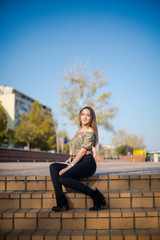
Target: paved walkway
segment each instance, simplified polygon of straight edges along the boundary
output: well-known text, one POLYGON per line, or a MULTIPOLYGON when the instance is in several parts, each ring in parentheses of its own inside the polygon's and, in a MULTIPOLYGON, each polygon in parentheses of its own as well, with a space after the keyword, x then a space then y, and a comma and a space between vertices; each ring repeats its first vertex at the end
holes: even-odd
MULTIPOLYGON (((96 174, 106 175, 141 175, 160 174, 160 162, 157 163, 151 162, 140 163, 136 162, 130 162, 119 160, 106 160, 103 162, 97 163, 97 169, 96 174)), ((11 163, 7 162, 9 163, 0 163, 0 176, 50 176, 49 169, 49 165, 52 163, 44 162, 38 162, 24 163, 20 162, 16 163, 11 163)))

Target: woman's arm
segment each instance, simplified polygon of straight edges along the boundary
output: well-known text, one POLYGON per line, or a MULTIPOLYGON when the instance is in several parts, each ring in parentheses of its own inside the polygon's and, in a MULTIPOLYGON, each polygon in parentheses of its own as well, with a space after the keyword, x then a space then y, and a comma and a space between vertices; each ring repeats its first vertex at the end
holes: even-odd
POLYGON ((85 154, 87 150, 88 149, 82 148, 81 149, 73 160, 72 162, 74 165, 80 161, 81 159, 85 154))
POLYGON ((96 149, 97 148, 93 147, 92 146, 93 156, 96 156, 96 149))
POLYGON ((69 159, 66 160, 66 161, 69 165, 72 161, 72 159, 70 155, 69 159))
MULTIPOLYGON (((81 159, 85 154, 87 150, 83 148, 78 152, 78 153, 75 158, 74 158, 72 162, 74 165, 80 161, 81 159)), ((72 167, 73 166, 69 165, 65 168, 63 169, 59 172, 59 175, 61 175, 72 167)))

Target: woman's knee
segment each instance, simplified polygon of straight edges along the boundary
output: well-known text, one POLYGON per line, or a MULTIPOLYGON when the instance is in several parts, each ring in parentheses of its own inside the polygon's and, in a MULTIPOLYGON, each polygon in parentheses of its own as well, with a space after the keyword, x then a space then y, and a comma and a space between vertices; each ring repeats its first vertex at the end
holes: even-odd
POLYGON ((56 169, 56 167, 57 163, 52 163, 50 166, 50 170, 56 169))
POLYGON ((58 180, 62 185, 65 181, 65 178, 62 176, 61 175, 58 179, 58 180))

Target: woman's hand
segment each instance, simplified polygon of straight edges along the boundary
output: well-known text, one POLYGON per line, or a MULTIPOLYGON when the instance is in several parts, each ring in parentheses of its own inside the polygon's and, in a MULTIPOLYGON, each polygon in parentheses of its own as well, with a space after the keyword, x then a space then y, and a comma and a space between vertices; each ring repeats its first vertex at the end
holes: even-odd
POLYGON ((64 173, 71 168, 71 165, 68 166, 60 171, 59 174, 60 176, 64 173))
POLYGON ((71 161, 71 156, 66 162, 69 164, 73 161, 71 161))

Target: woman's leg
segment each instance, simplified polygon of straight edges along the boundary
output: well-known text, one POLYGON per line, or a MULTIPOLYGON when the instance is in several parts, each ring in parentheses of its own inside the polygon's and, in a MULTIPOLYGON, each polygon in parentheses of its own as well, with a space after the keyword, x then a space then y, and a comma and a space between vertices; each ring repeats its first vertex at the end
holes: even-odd
POLYGON ((91 176, 95 173, 96 169, 96 164, 94 158, 91 156, 93 155, 86 155, 82 160, 59 177, 58 181, 62 184, 66 186, 79 191, 87 195, 90 195, 94 190, 82 183, 83 182, 78 181, 78 179, 91 176))
POLYGON ((54 163, 50 165, 50 171, 51 177, 55 192, 56 196, 57 203, 58 205, 61 201, 61 200, 63 193, 62 189, 62 185, 59 181, 59 171, 60 171, 68 166, 65 164, 58 163, 54 163))

